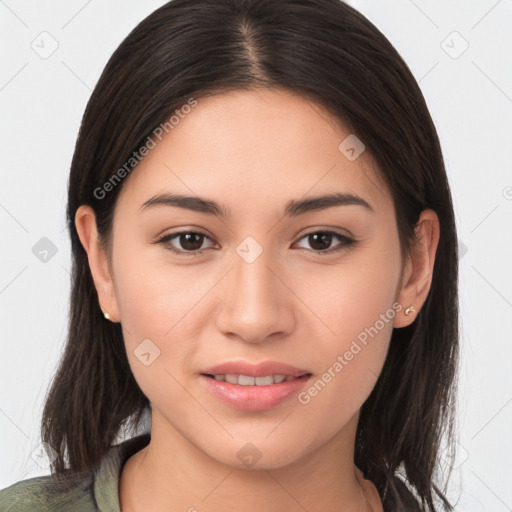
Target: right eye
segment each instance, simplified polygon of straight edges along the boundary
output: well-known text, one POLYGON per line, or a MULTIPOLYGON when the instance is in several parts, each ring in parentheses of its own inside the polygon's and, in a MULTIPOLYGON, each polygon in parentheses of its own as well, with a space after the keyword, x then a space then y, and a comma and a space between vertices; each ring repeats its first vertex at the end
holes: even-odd
POLYGON ((156 242, 163 244, 165 248, 176 254, 191 256, 201 255, 203 251, 201 247, 205 238, 209 239, 211 238, 201 232, 191 231, 181 231, 165 235, 156 242), (181 249, 176 249, 174 245, 170 241, 176 238, 183 248, 181 249))

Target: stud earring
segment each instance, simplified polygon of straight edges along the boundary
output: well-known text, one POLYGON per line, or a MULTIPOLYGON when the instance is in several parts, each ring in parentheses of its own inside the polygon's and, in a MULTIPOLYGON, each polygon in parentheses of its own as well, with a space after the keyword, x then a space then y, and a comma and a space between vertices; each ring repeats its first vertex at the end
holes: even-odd
POLYGON ((406 314, 404 315, 410 315, 410 314, 415 312, 416 311, 414 307, 414 306, 410 305, 412 306, 409 306, 409 307, 405 309, 404 313, 406 314))
POLYGON ((105 319, 109 320, 110 318, 110 317, 109 313, 105 312, 103 314, 105 319))

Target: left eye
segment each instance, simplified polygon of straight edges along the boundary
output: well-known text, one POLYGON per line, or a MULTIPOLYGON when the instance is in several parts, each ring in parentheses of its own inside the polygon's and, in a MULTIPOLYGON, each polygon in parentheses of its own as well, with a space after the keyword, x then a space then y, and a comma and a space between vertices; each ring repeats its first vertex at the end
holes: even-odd
POLYGON ((345 247, 352 245, 355 241, 347 236, 331 231, 316 231, 305 235, 300 239, 307 239, 309 244, 317 245, 317 249, 314 249, 314 252, 321 253, 332 253, 341 250, 345 247), (328 248, 325 246, 330 246, 334 237, 341 241, 335 248, 328 248))
MULTIPOLYGON (((157 242, 163 244, 171 251, 175 253, 188 255, 192 256, 201 254, 204 249, 202 246, 205 239, 211 240, 211 238, 204 234, 199 232, 189 231, 183 231, 164 236, 157 242), (170 241, 177 238, 182 248, 177 250, 170 241)), ((356 241, 348 237, 332 231, 315 231, 305 235, 299 240, 307 239, 313 248, 313 252, 319 253, 332 253, 340 250, 355 243, 356 241), (333 239, 337 239, 341 242, 334 249, 329 247, 332 243, 333 239)))

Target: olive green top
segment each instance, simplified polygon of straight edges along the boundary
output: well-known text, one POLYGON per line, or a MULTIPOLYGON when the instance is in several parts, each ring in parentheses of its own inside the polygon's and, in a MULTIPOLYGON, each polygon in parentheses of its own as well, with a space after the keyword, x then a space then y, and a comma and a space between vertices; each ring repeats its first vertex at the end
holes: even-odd
POLYGON ((51 475, 36 477, 20 481, 0 491, 0 512, 97 512, 121 512, 119 502, 118 486, 122 467, 129 457, 140 450, 148 444, 150 439, 150 433, 145 433, 126 440, 119 444, 112 446, 101 462, 93 477, 82 480, 78 485, 71 489, 64 489, 52 480, 51 475))

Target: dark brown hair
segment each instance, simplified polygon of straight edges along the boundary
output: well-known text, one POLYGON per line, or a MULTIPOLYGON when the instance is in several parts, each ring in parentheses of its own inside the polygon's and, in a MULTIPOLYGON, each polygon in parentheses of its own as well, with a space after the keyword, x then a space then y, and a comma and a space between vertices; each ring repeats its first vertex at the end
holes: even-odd
POLYGON ((402 253, 407 253, 421 210, 432 207, 440 220, 440 237, 429 295, 411 326, 393 330, 389 351, 382 373, 360 412, 355 451, 355 463, 378 488, 386 511, 409 510, 399 472, 426 511, 435 511, 439 500, 448 511, 452 509, 438 483, 442 440, 446 435, 447 454, 454 455, 455 396, 458 359, 458 262, 456 230, 449 186, 437 133, 420 90, 410 70, 385 36, 360 13, 338 0, 172 0, 147 17, 123 41, 108 62, 90 98, 80 128, 69 177, 67 219, 72 245, 72 286, 67 344, 46 398, 41 427, 42 438, 59 454, 50 467, 55 476, 91 474, 125 425, 137 427, 150 402, 137 385, 129 367, 120 324, 104 321, 85 252, 73 224, 78 206, 88 203, 95 211, 100 238, 109 249, 114 208, 123 180, 101 198, 95 192, 107 182, 170 114, 190 100, 239 89, 279 88, 303 94, 322 105, 363 141, 393 196, 402 253))

